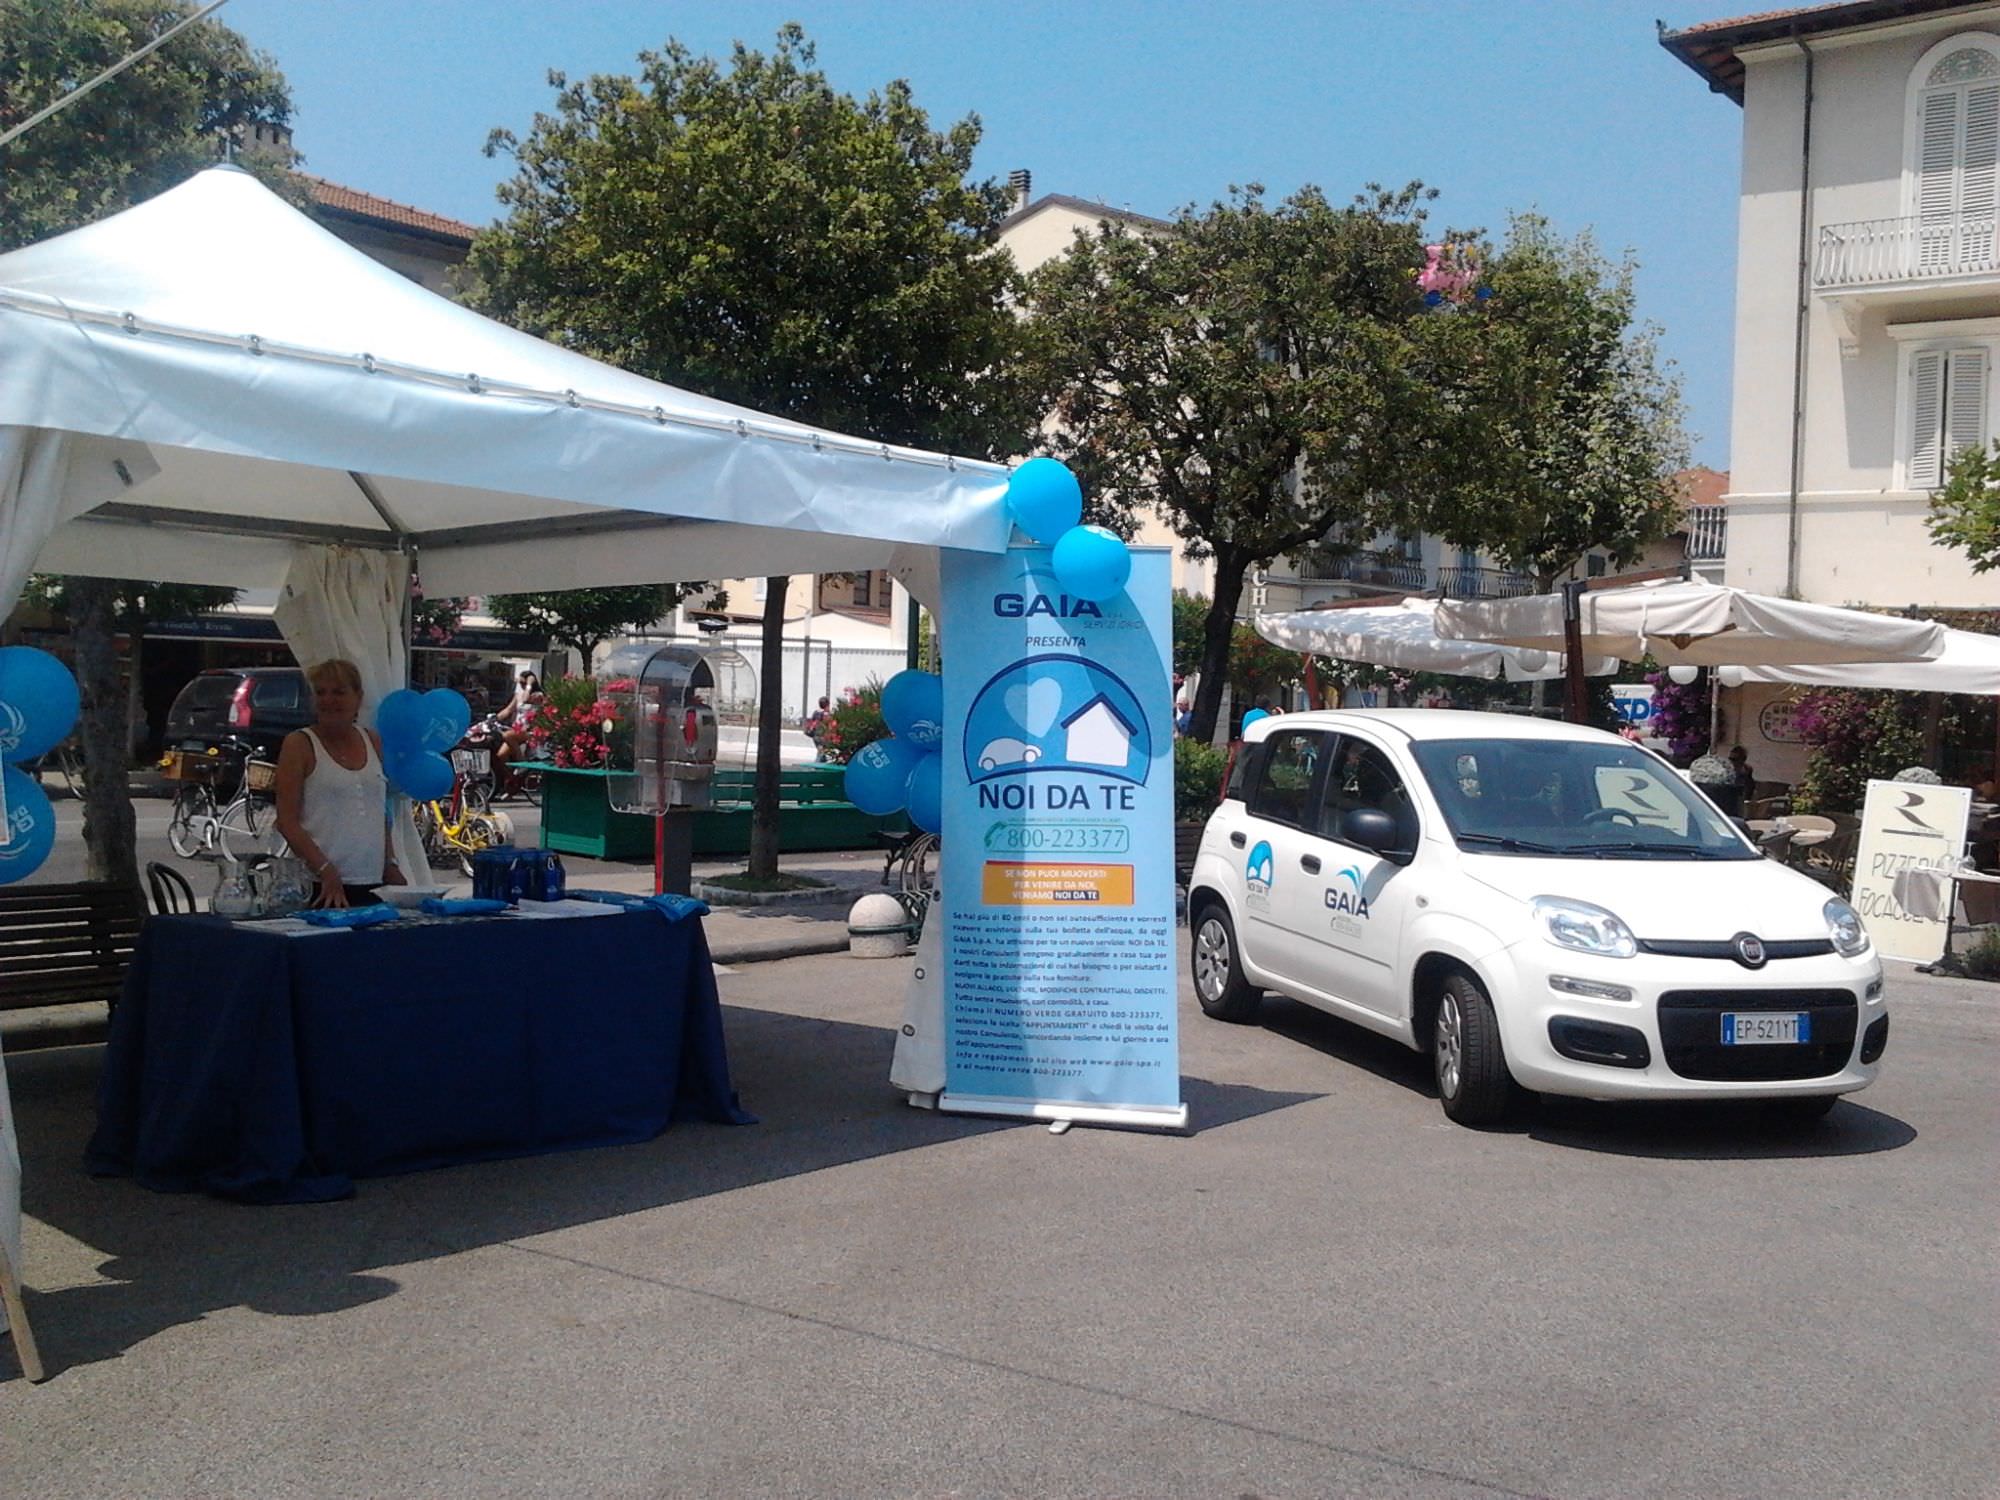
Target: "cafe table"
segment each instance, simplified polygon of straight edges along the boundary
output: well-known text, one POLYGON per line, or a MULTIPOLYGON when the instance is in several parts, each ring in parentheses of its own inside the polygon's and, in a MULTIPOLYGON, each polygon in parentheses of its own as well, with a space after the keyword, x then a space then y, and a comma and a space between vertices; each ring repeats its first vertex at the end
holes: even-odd
POLYGON ((651 1139, 679 1119, 750 1124, 731 1087, 713 968, 699 919, 644 906, 564 919, 519 916, 410 917, 372 927, 325 931, 200 916, 159 916, 146 921, 109 1033, 88 1167, 163 1191, 199 1190, 253 1204, 328 1201, 352 1194, 353 1179, 460 1163, 651 1139))

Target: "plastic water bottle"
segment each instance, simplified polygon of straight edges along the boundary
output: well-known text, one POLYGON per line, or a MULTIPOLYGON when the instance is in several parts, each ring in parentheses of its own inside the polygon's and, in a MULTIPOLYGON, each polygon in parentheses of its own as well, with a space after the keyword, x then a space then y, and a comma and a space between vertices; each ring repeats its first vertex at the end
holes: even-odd
POLYGON ((543 856, 543 893, 541 899, 548 901, 558 901, 564 899, 566 888, 566 875, 559 855, 550 850, 543 856))

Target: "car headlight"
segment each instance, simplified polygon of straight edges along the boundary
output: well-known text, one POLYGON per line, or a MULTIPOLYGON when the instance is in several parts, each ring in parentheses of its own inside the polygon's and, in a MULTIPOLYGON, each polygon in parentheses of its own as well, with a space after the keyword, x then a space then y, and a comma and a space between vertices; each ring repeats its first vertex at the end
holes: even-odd
POLYGON ((1869 949, 1869 939, 1858 914, 1847 901, 1836 897, 1827 901, 1822 910, 1828 925, 1829 936, 1837 953, 1844 957, 1853 958, 1863 955, 1869 949))
POLYGON ((1612 912, 1589 903, 1547 896, 1533 898, 1531 909, 1549 941, 1564 948, 1608 957, 1629 958, 1637 953, 1637 941, 1630 928, 1612 912))

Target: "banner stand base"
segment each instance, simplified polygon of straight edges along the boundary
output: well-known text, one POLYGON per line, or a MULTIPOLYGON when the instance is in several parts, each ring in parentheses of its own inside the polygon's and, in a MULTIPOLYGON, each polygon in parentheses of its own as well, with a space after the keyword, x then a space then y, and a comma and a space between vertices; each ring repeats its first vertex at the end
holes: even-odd
POLYGON ((934 1111, 939 1108, 939 1092, 911 1091, 907 1095, 907 1103, 914 1108, 934 1111))
POLYGON ((948 1091, 937 1096, 936 1108, 942 1112, 1180 1133, 1187 1132, 1190 1114, 1185 1103, 1172 1106, 1104 1106, 1046 1101, 1035 1101, 952 1093, 948 1091))

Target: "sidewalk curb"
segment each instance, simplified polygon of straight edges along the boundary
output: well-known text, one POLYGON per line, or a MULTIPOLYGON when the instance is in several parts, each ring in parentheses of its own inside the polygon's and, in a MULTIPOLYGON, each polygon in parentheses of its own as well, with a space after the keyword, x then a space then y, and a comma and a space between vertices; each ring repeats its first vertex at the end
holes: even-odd
POLYGON ((749 963, 846 952, 850 944, 844 925, 826 923, 833 931, 803 935, 760 944, 733 945, 726 943, 711 945, 710 955, 713 963, 733 966, 749 963))

